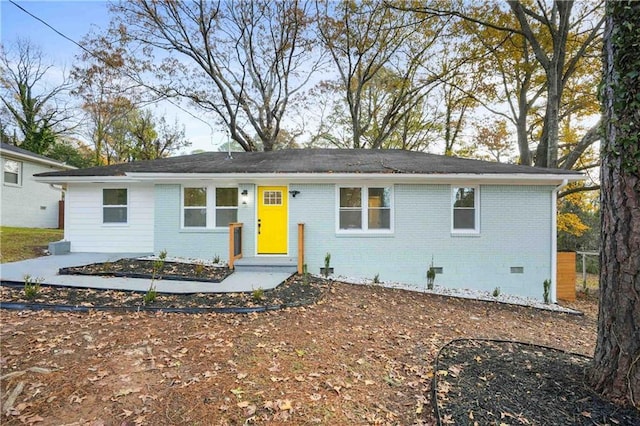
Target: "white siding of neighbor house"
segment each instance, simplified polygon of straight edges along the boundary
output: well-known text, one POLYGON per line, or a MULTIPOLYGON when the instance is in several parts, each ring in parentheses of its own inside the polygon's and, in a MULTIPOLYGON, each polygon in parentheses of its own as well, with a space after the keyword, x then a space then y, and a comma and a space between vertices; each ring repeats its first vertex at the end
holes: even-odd
POLYGON ((152 184, 128 184, 112 185, 95 184, 69 184, 66 194, 65 240, 71 241, 71 252, 152 252, 154 247, 154 189, 152 184), (128 224, 102 224, 102 188, 128 188, 128 224))
POLYGON ((23 159, 14 159, 3 155, 0 168, 2 183, 0 187, 1 197, 0 226, 43 228, 58 228, 58 202, 61 198, 61 192, 52 188, 47 184, 36 182, 33 178, 33 174, 62 170, 54 167, 30 162, 23 159), (6 158, 21 163, 21 185, 17 186, 5 183, 3 165, 6 158))

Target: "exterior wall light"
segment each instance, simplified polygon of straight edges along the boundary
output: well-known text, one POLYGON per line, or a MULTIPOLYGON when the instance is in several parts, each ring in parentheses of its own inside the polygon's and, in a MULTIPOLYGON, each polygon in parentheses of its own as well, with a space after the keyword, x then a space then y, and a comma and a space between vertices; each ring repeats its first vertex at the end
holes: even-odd
POLYGON ((247 189, 243 189, 241 193, 242 199, 242 203, 243 205, 247 205, 248 201, 248 191, 247 189))
POLYGON ((294 199, 299 193, 300 195, 300 191, 296 190, 290 190, 289 192, 292 196, 294 199))

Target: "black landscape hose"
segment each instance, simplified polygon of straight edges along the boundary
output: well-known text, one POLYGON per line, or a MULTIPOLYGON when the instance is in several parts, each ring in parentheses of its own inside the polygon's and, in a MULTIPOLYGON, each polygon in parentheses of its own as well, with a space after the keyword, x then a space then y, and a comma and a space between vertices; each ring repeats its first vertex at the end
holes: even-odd
POLYGON ((230 313, 241 314, 258 313, 283 309, 293 307, 303 306, 302 303, 248 307, 222 307, 200 308, 196 307, 190 308, 179 308, 144 306, 86 306, 62 305, 31 303, 7 302, 0 302, 0 309, 15 310, 48 310, 56 312, 79 312, 102 311, 131 312, 154 312, 177 313, 193 314, 208 313, 230 313))

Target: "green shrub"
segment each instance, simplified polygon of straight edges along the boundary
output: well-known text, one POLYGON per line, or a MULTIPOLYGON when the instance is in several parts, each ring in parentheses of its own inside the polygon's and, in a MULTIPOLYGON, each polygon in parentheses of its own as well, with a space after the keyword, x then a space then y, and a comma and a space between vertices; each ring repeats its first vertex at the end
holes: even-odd
POLYGON ((436 272, 434 266, 434 260, 432 255, 432 258, 429 269, 427 271, 427 289, 431 290, 434 288, 434 284, 436 275, 436 272))
POLYGON ((213 263, 215 264, 219 264, 221 259, 220 258, 220 257, 217 253, 213 258, 213 263))
POLYGON ((330 273, 330 267, 331 255, 330 253, 326 253, 324 261, 324 275, 327 279, 330 273))
POLYGON ((264 299, 264 288, 263 290, 260 286, 259 288, 253 290, 252 295, 252 300, 257 303, 263 301, 264 299))
POLYGON ((550 303, 550 293, 551 281, 548 279, 543 282, 543 297, 545 305, 550 303))
POLYGON ((495 287, 495 289, 493 291, 492 295, 497 298, 501 293, 500 287, 495 287))
POLYGON ((203 275, 204 271, 204 264, 199 262, 195 264, 194 271, 195 275, 199 277, 203 275))
POLYGON ((37 278, 33 279, 28 273, 24 277, 24 292, 26 300, 35 300, 40 292, 40 285, 44 278, 37 278))
POLYGON ((147 306, 151 304, 156 300, 157 296, 157 292, 155 287, 152 283, 148 290, 145 294, 143 298, 144 305, 147 306))
POLYGON ((379 284, 380 283, 379 274, 380 273, 376 273, 376 274, 373 279, 373 283, 375 284, 379 284))
POLYGON ((307 263, 303 264, 303 273, 302 275, 303 283, 305 286, 309 285, 308 270, 307 263))

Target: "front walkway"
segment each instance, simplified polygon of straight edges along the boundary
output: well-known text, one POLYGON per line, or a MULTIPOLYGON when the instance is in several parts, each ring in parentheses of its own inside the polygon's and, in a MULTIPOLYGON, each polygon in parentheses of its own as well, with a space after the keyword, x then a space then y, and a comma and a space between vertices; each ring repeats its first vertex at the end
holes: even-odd
MULTIPOLYGON (((132 258, 150 255, 150 253, 71 253, 63 255, 48 256, 16 262, 0 264, 0 280, 4 282, 24 283, 24 276, 29 274, 32 280, 42 279, 41 283, 54 286, 62 286, 82 288, 105 289, 132 291, 147 291, 151 284, 151 279, 71 275, 58 275, 59 268, 113 261, 123 258, 132 258)), ((219 283, 167 280, 156 280, 154 284, 157 292, 164 293, 213 293, 250 292, 259 288, 266 290, 274 289, 292 274, 279 272, 247 271, 236 271, 219 283)))

